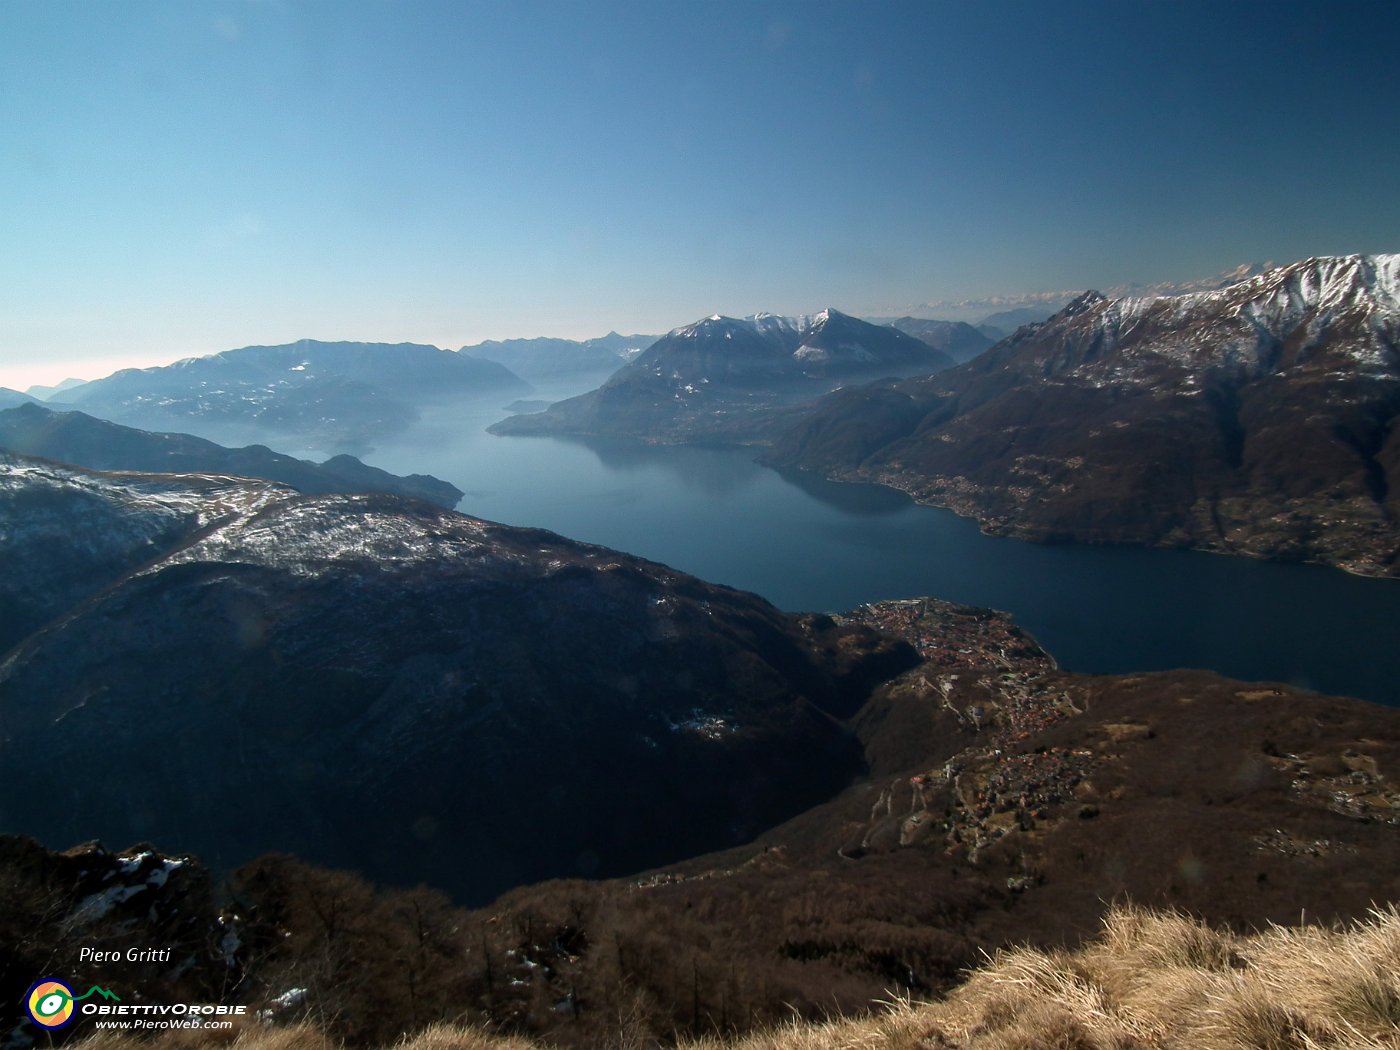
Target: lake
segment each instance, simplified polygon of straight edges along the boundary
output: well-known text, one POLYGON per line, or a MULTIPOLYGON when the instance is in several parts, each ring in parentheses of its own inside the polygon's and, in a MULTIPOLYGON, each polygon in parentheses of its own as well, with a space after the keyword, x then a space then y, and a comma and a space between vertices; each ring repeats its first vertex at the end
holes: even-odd
POLYGON ((659 561, 709 580, 756 592, 787 611, 840 611, 881 599, 926 595, 1008 611, 1069 670, 1101 674, 1200 666, 1242 679, 1278 681, 1400 706, 1400 581, 1359 578, 1321 567, 1277 564, 1195 552, 1075 545, 1040 545, 982 535, 974 522, 939 509, 918 506, 900 492, 877 486, 840 484, 809 476, 785 475, 758 465, 747 450, 647 446, 553 438, 494 437, 483 429, 505 413, 495 410, 441 412, 425 418, 412 432, 362 458, 397 473, 430 472, 463 488, 462 512, 515 525, 536 526, 659 561))

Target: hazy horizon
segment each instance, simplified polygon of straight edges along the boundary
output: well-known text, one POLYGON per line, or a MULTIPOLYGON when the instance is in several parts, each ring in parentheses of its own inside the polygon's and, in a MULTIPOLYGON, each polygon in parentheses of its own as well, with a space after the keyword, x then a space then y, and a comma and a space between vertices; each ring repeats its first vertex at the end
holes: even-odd
POLYGON ((20 388, 304 337, 460 346, 488 339, 665 331, 708 314, 809 313, 829 305, 860 316, 894 316, 931 304, 1032 296, 1052 290, 1189 281, 1251 262, 1397 250, 1400 204, 1387 180, 1400 148, 1377 122, 1377 103, 1395 91, 1392 56, 1400 31, 1388 5, 1223 4, 839 3, 523 5, 134 1, 117 5, 10 3, 0 7, 1 228, 7 248, 0 278, 0 386, 20 388))

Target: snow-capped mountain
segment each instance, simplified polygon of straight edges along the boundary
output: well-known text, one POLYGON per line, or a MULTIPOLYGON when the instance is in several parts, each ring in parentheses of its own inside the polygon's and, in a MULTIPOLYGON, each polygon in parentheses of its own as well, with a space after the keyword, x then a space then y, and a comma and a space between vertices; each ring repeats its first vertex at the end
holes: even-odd
POLYGON ((1235 371, 1243 379, 1324 367, 1380 378, 1400 374, 1397 340, 1400 326, 1400 255, 1317 258, 1269 271, 1223 289, 1175 296, 1111 299, 1089 292, 1037 329, 1018 334, 998 348, 997 357, 1003 364, 1024 359, 1023 345, 1040 347, 1035 356, 1042 374, 1106 384, 1156 382, 1166 373, 1182 372, 1184 380, 1198 382, 1220 370, 1235 371))
POLYGON ((1400 574, 1400 314, 1400 255, 1318 257, 1269 271, 1220 289, 1175 296, 1110 299, 1087 292, 1048 321, 1022 329, 973 361, 930 378, 843 392, 829 399, 776 443, 777 461, 894 484, 924 499, 977 517, 987 529, 1033 538, 1178 545, 1325 562, 1369 573, 1400 574))
POLYGON ((278 485, 218 476, 100 474, 4 456, 0 466, 0 617, 10 634, 0 642, 0 828, 66 842, 157 840, 226 868, 268 850, 284 850, 393 881, 411 877, 480 901, 523 881, 555 876, 623 873, 740 841, 839 790, 860 767, 860 746, 840 724, 879 681, 913 665, 913 649, 864 629, 784 614, 761 599, 622 554, 536 530, 497 525, 391 495, 303 495, 278 485))
MULTIPOLYGON (((1024 325, 1045 321, 1079 295, 1075 289, 1004 294, 983 298, 927 302, 901 308, 903 312, 913 313, 921 317, 937 317, 969 322, 979 328, 988 327, 998 330, 1002 339, 1024 325)), ((1182 280, 1162 280, 1149 283, 1128 282, 1106 287, 1104 291, 1109 299, 1171 296, 1221 289, 1277 268, 1277 264, 1248 262, 1208 276, 1182 280)))
POLYGON ((186 475, 176 482, 159 475, 95 474, 0 451, 0 547, 8 566, 0 582, 0 647, 3 651, 128 572, 184 542, 201 529, 230 514, 254 513, 269 501, 291 494, 291 490, 278 485, 211 475, 186 475))
MULTIPOLYGON (((722 359, 737 372, 744 372, 743 364, 731 361, 746 356, 769 361, 792 359, 779 367, 781 375, 820 376, 834 374, 857 374, 874 371, 884 374, 902 374, 911 368, 923 373, 950 365, 944 354, 930 352, 933 348, 890 326, 874 325, 829 308, 816 314, 793 317, 762 313, 743 318, 729 318, 717 314, 672 331, 637 360, 661 365, 687 354, 694 345, 713 344, 724 351, 722 359), (744 333, 755 336, 767 349, 759 351, 744 333)), ((710 375, 689 375, 687 379, 715 379, 710 375)))
POLYGON ((723 439, 745 441, 763 435, 792 405, 808 401, 845 383, 885 376, 923 375, 951 366, 950 356, 892 327, 873 325, 830 308, 807 318, 760 313, 743 319, 714 315, 676 329, 660 339, 595 391, 558 403, 542 414, 516 416, 491 428, 498 433, 563 432, 630 435, 647 440, 723 439))

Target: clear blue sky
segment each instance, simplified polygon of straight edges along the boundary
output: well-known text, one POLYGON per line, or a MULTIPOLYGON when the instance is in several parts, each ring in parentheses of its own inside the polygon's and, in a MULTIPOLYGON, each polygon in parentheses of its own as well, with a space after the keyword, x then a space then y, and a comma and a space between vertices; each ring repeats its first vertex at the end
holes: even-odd
POLYGON ((295 337, 412 340, 447 346, 506 336, 666 330, 712 312, 809 311, 829 304, 866 315, 942 299, 1200 277, 1248 261, 1400 249, 1400 4, 1393 2, 873 2, 422 3, 272 0, 147 2, 0 0, 0 385, 14 387, 295 337))

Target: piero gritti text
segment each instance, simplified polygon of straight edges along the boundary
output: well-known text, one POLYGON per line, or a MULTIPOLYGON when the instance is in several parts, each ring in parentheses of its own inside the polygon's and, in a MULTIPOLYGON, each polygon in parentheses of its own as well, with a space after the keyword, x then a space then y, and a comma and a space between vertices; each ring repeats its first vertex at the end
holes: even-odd
POLYGON ((141 963, 146 962, 168 963, 171 959, 172 948, 129 948, 124 951, 114 950, 103 950, 85 947, 79 951, 79 962, 91 962, 95 963, 114 962, 141 963))

